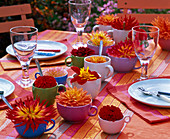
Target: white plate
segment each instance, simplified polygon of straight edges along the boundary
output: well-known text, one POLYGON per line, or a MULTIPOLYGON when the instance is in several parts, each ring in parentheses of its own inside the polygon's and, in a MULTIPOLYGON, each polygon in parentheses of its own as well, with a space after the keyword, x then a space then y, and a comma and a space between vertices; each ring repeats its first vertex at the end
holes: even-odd
MULTIPOLYGON (((0 91, 4 91, 4 95, 3 93, 4 97, 6 97, 13 93, 13 92, 15 88, 14 84, 11 82, 5 79, 1 78, 0 79, 0 91)), ((1 100, 1 96, 0 98, 1 100)))
MULTIPOLYGON (((147 79, 149 80, 145 80, 137 82, 131 85, 128 89, 128 91, 131 97, 138 101, 143 103, 149 105, 153 106, 158 107, 170 108, 170 103, 166 102, 160 98, 155 96, 151 96, 143 94, 143 93, 136 88, 141 87, 142 87, 147 90, 150 91, 155 91, 170 92, 170 79, 147 79)), ((166 95, 168 97, 170 97, 170 96, 166 95)))
MULTIPOLYGON (((46 48, 53 49, 57 48, 55 49, 59 49, 61 50, 60 52, 56 52, 56 54, 52 56, 50 56, 36 55, 32 58, 35 59, 36 59, 36 58, 40 60, 46 60, 54 58, 59 56, 63 54, 67 51, 67 46, 65 44, 53 41, 43 40, 38 40, 37 43, 37 49, 44 49, 46 48)), ((10 45, 6 48, 6 52, 11 55, 14 56, 15 56, 12 46, 12 44, 10 45)))

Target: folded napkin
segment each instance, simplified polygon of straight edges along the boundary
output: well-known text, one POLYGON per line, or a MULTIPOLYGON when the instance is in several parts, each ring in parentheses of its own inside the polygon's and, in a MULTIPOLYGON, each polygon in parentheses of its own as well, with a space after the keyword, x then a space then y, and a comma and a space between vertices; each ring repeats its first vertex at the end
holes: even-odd
MULTIPOLYGON (((15 100, 18 100, 22 98, 23 99, 24 99, 28 96, 32 96, 32 92, 28 91, 21 87, 13 80, 8 76, 4 74, 2 75, 0 75, 0 78, 2 78, 10 81, 14 84, 15 88, 14 92, 10 95, 6 97, 6 98, 11 105, 14 105, 15 104, 15 100)), ((4 100, 0 100, 0 110, 4 109, 9 108, 3 101, 4 100)))
MULTIPOLYGON (((60 56, 52 59, 46 60, 39 60, 40 65, 42 66, 46 66, 60 64, 64 64, 65 62, 65 58, 70 55, 71 55, 70 53, 72 49, 71 44, 66 40, 68 39, 63 39, 65 40, 56 41, 62 43, 66 45, 68 49, 67 48, 67 52, 60 56)), ((2 58, 0 60, 2 66, 4 70, 15 69, 20 69, 21 67, 21 66, 18 60, 14 57, 8 54, 6 55, 2 58)), ((32 60, 29 67, 31 68, 32 67, 36 67, 36 65, 34 61, 35 60, 32 60)), ((68 62, 70 62, 69 60, 71 59, 69 59, 68 62)))
MULTIPOLYGON (((139 102, 134 99, 129 95, 128 90, 129 86, 133 83, 130 84, 118 86, 114 86, 109 82, 106 87, 107 87, 107 91, 116 98, 122 103, 129 109, 132 111, 147 122, 150 123, 156 123, 170 120, 170 113, 169 109, 165 108, 160 108, 149 106, 139 102)), ((165 77, 167 78, 170 78, 170 77, 165 77)), ((164 77, 162 77, 162 78, 166 78, 164 77)))

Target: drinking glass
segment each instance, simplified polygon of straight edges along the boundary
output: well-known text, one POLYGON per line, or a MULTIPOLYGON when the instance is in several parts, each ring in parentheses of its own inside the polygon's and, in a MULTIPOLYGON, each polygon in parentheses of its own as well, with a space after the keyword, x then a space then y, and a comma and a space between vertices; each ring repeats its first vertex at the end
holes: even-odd
POLYGON ((16 56, 21 65, 22 69, 22 79, 16 82, 22 87, 25 88, 32 86, 33 80, 32 81, 29 77, 29 65, 34 55, 37 44, 38 30, 37 28, 29 26, 17 26, 10 29, 10 36, 13 49, 16 56))
POLYGON ((76 49, 76 48, 84 46, 83 40, 82 39, 82 35, 84 31, 84 29, 88 21, 90 15, 91 9, 91 0, 69 0, 69 11, 71 18, 71 20, 73 24, 76 29, 76 31, 78 35, 76 45, 75 43, 72 47, 76 49))
POLYGON ((147 71, 149 63, 155 52, 158 44, 159 32, 159 28, 155 26, 144 25, 140 25, 132 28, 132 38, 134 45, 135 52, 140 62, 141 66, 141 75, 139 80, 147 79, 148 78, 147 73, 147 71))

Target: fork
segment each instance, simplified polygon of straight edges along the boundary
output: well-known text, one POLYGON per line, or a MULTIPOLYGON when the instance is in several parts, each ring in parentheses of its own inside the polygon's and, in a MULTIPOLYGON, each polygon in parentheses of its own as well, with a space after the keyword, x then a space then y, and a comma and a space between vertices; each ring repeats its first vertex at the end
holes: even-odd
POLYGON ((4 95, 4 91, 0 91, 0 96, 2 99, 7 105, 10 109, 13 109, 13 107, 12 107, 4 96, 3 93, 4 95))
POLYGON ((139 90, 146 95, 154 96, 158 97, 167 102, 170 103, 170 98, 169 98, 166 96, 159 94, 157 90, 157 92, 148 91, 146 90, 142 87, 138 87, 138 91, 139 90))

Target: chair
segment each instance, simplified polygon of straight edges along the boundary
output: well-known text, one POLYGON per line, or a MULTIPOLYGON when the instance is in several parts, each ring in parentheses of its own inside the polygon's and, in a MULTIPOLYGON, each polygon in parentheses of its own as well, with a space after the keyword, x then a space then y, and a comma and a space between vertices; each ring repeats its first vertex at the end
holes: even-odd
POLYGON ((151 23, 152 20, 158 16, 166 18, 167 16, 170 21, 170 14, 155 14, 157 13, 148 14, 134 13, 128 14, 128 9, 169 9, 170 11, 170 0, 118 0, 118 8, 123 9, 123 13, 119 13, 118 16, 130 15, 134 17, 136 17, 136 19, 137 19, 139 23, 151 23))
POLYGON ((20 16, 21 19, 13 21, 10 21, 0 22, 0 33, 4 33, 9 32, 10 28, 16 26, 34 26, 34 20, 31 18, 27 19, 26 15, 32 13, 30 4, 22 4, 20 5, 4 6, 0 7, 0 18, 4 18, 16 16, 20 16))

